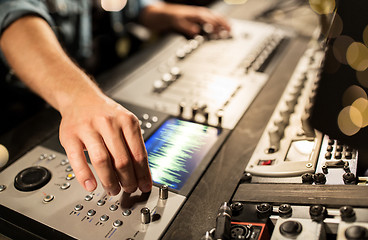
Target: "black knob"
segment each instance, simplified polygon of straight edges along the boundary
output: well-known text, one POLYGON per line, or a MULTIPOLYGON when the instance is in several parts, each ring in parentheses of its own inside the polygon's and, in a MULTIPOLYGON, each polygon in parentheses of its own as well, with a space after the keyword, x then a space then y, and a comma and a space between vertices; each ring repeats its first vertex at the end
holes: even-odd
POLYGON ((51 172, 47 169, 41 166, 34 166, 25 169, 18 173, 15 178, 14 183, 15 188, 21 191, 33 191, 38 189, 44 186, 50 181, 51 177, 51 172))
POLYGON ((326 218, 327 214, 327 210, 324 206, 320 205, 312 205, 310 208, 309 212, 312 220, 319 222, 323 221, 326 218))
POLYGON ((280 216, 280 217, 285 218, 291 217, 292 213, 292 208, 290 204, 281 204, 279 207, 278 211, 280 216))
POLYGON ((347 172, 343 174, 343 180, 345 184, 354 184, 356 183, 356 179, 354 173, 348 172, 347 172))
POLYGON ((342 220, 346 221, 350 221, 354 219, 355 215, 355 211, 354 211, 353 207, 349 206, 344 206, 340 208, 340 213, 342 220))
POLYGON ((302 183, 309 184, 313 184, 314 180, 314 178, 313 174, 308 173, 304 173, 302 176, 302 183))
POLYGON ((349 240, 358 240, 368 239, 368 233, 367 229, 361 226, 351 226, 345 230, 345 237, 349 240))
POLYGON ((244 206, 243 205, 241 202, 235 202, 230 205, 233 215, 237 215, 240 214, 240 213, 243 209, 244 206))
POLYGON ((314 180, 316 184, 325 184, 326 182, 326 178, 325 174, 321 173, 318 173, 314 175, 314 180))
POLYGON ((302 230, 302 224, 297 221, 286 221, 280 225, 279 229, 281 234, 286 237, 291 238, 293 238, 300 234, 302 230))
POLYGON ((243 175, 240 180, 240 183, 250 183, 252 179, 252 175, 249 173, 243 173, 243 175))
POLYGON ((258 204, 256 207, 257 212, 258 216, 258 217, 262 218, 266 218, 270 216, 272 214, 273 208, 271 204, 267 203, 261 203, 263 204, 258 204))
POLYGON ((322 170, 324 174, 328 174, 328 167, 325 165, 323 165, 322 168, 322 170))

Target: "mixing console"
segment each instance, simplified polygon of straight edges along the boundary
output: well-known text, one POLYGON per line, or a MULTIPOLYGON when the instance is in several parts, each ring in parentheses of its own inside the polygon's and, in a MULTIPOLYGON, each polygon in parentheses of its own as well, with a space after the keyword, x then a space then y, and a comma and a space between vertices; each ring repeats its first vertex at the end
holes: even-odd
POLYGON ((132 104, 163 112, 189 120, 229 129, 233 129, 252 101, 266 82, 269 76, 271 58, 279 51, 278 56, 282 56, 280 52, 292 34, 271 25, 238 20, 232 20, 232 34, 220 34, 214 38, 212 35, 204 36, 198 36, 193 39, 177 38, 167 46, 146 65, 150 67, 144 66, 139 68, 126 78, 121 80, 122 84, 111 93, 114 98, 132 104))

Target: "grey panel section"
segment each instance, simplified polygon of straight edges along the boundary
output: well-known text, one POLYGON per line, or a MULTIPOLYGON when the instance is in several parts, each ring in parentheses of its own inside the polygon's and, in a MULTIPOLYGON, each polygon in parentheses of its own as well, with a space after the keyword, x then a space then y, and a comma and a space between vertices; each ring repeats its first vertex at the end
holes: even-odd
POLYGON ((74 177, 65 155, 43 147, 36 147, 0 174, 0 185, 5 185, 6 189, 0 192, 0 204, 52 228, 78 239, 125 239, 129 238, 140 239, 158 239, 165 230, 185 200, 184 196, 169 192, 166 200, 160 199, 158 187, 153 187, 152 192, 144 195, 138 189, 134 194, 122 193, 113 197, 108 196, 104 191, 100 183, 95 191, 89 193, 82 188, 74 177), (14 186, 14 177, 22 170, 32 166, 41 166, 47 168, 52 174, 51 180, 42 188, 26 192, 17 190, 14 186), (141 224, 141 210, 144 206, 151 210, 150 214, 151 224, 141 224), (86 201, 86 195, 93 199, 86 201), (97 202, 104 202, 100 206, 97 202))
POLYGON ((258 202, 265 202, 297 204, 302 204, 306 205, 315 204, 320 204, 334 206, 339 206, 348 204, 352 206, 368 207, 368 192, 367 188, 363 186, 335 185, 329 185, 328 188, 323 185, 288 184, 257 184, 253 183, 251 184, 240 184, 233 198, 233 201, 258 202))

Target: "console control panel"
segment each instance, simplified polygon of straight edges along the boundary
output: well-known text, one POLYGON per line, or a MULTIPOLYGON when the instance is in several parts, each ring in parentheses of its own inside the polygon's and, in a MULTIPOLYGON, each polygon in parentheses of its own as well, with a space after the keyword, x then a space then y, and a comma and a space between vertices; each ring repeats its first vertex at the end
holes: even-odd
POLYGON ((272 57, 281 55, 274 52, 281 51, 292 34, 269 24, 231 19, 232 30, 231 35, 222 33, 215 37, 211 34, 196 37, 192 39, 178 38, 171 40, 164 50, 156 55, 146 64, 122 80, 120 85, 113 90, 111 95, 116 99, 139 106, 159 111, 188 120, 213 126, 218 126, 232 130, 268 79, 267 66, 271 70, 272 57))
POLYGON ((75 175, 65 155, 43 147, 39 146, 28 153, 0 174, 0 204, 61 232, 72 238, 81 239, 157 239, 162 234, 185 200, 185 197, 168 190, 167 186, 154 186, 150 193, 142 193, 138 190, 134 193, 130 194, 123 192, 113 197, 106 194, 100 183, 94 192, 86 192, 75 179, 75 175))
MULTIPOLYGON (((227 234, 222 234, 232 240, 242 239, 247 240, 259 240, 266 239, 277 240, 298 239, 302 240, 307 239, 315 240, 332 239, 342 240, 349 239, 367 239, 368 235, 368 209, 355 207, 346 205, 338 207, 328 207, 321 205, 293 205, 285 203, 274 205, 271 203, 231 202, 231 211, 227 214, 231 215, 231 227, 227 234)), ((210 239, 209 237, 216 236, 216 232, 222 231, 222 227, 217 224, 216 227, 207 232, 202 239, 210 239)))
POLYGON ((279 101, 253 154, 245 171, 257 176, 272 177, 290 177, 299 176, 305 173, 315 173, 319 150, 321 146, 323 136, 309 125, 308 119, 313 100, 314 92, 317 86, 317 82, 320 65, 324 55, 323 51, 317 48, 317 46, 311 46, 301 58, 284 92, 279 101))

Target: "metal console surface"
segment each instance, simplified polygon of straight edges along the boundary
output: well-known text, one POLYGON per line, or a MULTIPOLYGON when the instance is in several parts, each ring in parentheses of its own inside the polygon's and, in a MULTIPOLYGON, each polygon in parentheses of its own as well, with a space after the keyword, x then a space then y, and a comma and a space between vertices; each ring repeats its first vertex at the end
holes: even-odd
POLYGON ((177 38, 171 42, 147 63, 122 80, 120 85, 115 88, 110 94, 115 98, 130 103, 163 112, 186 119, 215 126, 221 126, 228 129, 233 129, 239 120, 268 79, 269 75, 266 70, 271 71, 273 62, 272 58, 278 50, 278 58, 283 48, 292 34, 269 24, 232 19, 232 35, 218 36, 214 39, 211 35, 207 36, 198 36, 193 39, 177 38))

